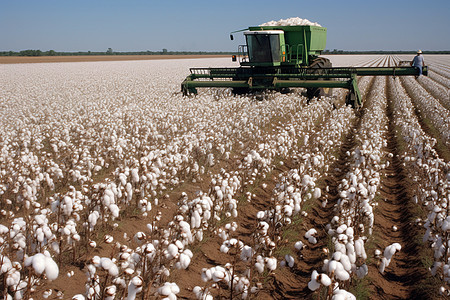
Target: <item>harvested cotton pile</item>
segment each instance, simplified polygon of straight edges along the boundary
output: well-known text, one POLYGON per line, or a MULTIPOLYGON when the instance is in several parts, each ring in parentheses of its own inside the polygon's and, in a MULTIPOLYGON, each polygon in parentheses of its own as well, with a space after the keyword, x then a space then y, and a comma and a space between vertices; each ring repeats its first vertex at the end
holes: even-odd
POLYGON ((302 19, 298 17, 295 17, 286 19, 281 19, 278 21, 271 21, 264 23, 258 26, 296 26, 301 25, 306 26, 317 26, 322 27, 321 25, 315 22, 312 22, 307 19, 302 19))

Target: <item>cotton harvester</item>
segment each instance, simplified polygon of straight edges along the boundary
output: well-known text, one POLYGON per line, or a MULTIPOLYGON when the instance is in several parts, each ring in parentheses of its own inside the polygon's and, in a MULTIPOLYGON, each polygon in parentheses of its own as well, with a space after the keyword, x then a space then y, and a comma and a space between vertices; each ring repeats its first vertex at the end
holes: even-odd
MULTIPOLYGON (((330 61, 326 58, 319 56, 325 48, 327 29, 319 26, 297 25, 295 26, 259 26, 237 31, 243 31, 246 39, 246 45, 239 45, 238 56, 233 55, 233 61, 239 60, 240 67, 232 68, 191 68, 189 76, 182 82, 181 89, 184 95, 197 94, 197 88, 212 87, 232 88, 234 93, 241 94, 267 90, 286 91, 290 88, 306 88, 308 98, 330 94, 331 88, 344 88, 350 90, 345 102, 355 107, 361 107, 361 96, 357 83, 357 76, 418 76, 418 70, 408 66, 384 67, 333 67, 330 61)), ((425 66, 422 73, 427 76, 427 70, 425 66)), ((233 39, 233 35, 229 36, 233 39)))

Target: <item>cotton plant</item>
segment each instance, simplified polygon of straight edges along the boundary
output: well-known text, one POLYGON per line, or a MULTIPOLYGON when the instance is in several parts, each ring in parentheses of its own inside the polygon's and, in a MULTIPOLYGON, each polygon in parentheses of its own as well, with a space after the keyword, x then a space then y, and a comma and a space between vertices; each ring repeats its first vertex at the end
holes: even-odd
MULTIPOLYGON (((292 266, 292 257, 275 257, 276 249, 282 241, 275 236, 297 216, 310 217, 303 210, 305 201, 320 201, 323 207, 329 206, 326 190, 316 186, 319 179, 328 175, 336 149, 340 148, 356 113, 350 108, 333 109, 331 101, 312 100, 308 106, 304 97, 276 94, 262 103, 255 103, 246 98, 223 94, 227 101, 211 101, 212 90, 190 100, 169 93, 167 85, 179 83, 176 75, 194 62, 177 62, 176 66, 165 62, 147 62, 138 66, 123 62, 106 63, 99 68, 86 63, 44 66, 17 65, 5 68, 0 99, 11 99, 2 107, 0 153, 0 218, 8 221, 9 237, 0 242, 3 252, 11 261, 9 282, 17 285, 17 274, 21 274, 19 285, 26 290, 18 262, 46 251, 58 262, 57 254, 84 245, 90 252, 102 247, 115 247, 112 257, 106 257, 119 269, 116 277, 98 261, 89 268, 92 274, 87 276, 93 283, 81 297, 96 297, 103 292, 108 299, 127 292, 129 299, 137 297, 152 278, 155 290, 166 286, 168 273, 188 271, 193 260, 189 248, 209 234, 218 235, 222 243, 236 237, 240 224, 233 224, 239 213, 239 196, 249 202, 258 200, 252 189, 260 187, 272 194, 274 205, 257 213, 255 235, 261 246, 245 245, 236 257, 251 265, 256 274, 274 273, 280 265, 292 266), (117 237, 110 234, 103 240, 96 240, 97 230, 114 228, 130 211, 137 212, 143 219, 152 216, 152 222, 125 237, 124 244, 116 248, 117 237), (169 222, 161 212, 179 193, 178 208, 169 222), (294 167, 279 178, 270 179, 271 172, 291 161, 294 167), (148 71, 157 72, 163 65, 166 70, 150 87, 146 82, 148 71), (201 185, 198 195, 183 189, 185 184, 201 185), (267 191, 269 179, 277 184, 275 191, 267 191), (100 288, 106 273, 111 282, 100 288), (325 126, 317 126, 317 120, 326 118, 325 126), (40 76, 43 67, 48 77, 40 76), (121 80, 111 75, 119 72, 121 80)), ((432 269, 438 274, 446 274, 447 267, 443 260, 448 251, 445 245, 447 193, 441 183, 445 180, 445 165, 434 157, 432 140, 419 138, 423 133, 413 133, 415 120, 409 107, 395 118, 402 131, 401 137, 411 146, 402 158, 409 172, 418 178, 417 202, 426 207, 429 215, 423 222, 427 231, 425 240, 432 245, 435 262, 432 269)), ((338 248, 345 244, 345 256, 330 252, 330 259, 344 265, 356 255, 357 276, 364 274, 364 236, 371 231, 373 196, 377 191, 383 166, 380 139, 361 135, 358 148, 351 151, 358 169, 352 169, 357 185, 350 173, 346 179, 349 186, 342 184, 342 191, 363 201, 351 209, 369 214, 360 224, 349 224, 350 214, 340 216, 328 228, 338 248), (351 187, 364 192, 354 193, 351 187), (367 173, 367 166, 374 167, 367 173)), ((403 84, 414 96, 414 100, 431 120, 445 140, 447 119, 437 99, 430 98, 433 105, 424 105, 429 95, 442 95, 442 88, 426 79, 419 79, 418 88, 407 78, 403 84)), ((243 272, 231 282, 242 296, 253 292, 258 284, 243 272)), ((215 291, 209 287, 198 287, 194 296, 211 298, 215 291)), ((377 127, 379 111, 375 106, 373 118, 367 118, 365 128, 377 127)), ((362 78, 359 82, 361 93, 366 93, 372 81, 362 78)), ((293 25, 308 21, 295 18, 278 21, 286 25, 293 25)), ((445 69, 440 68, 435 81, 445 85, 445 69)), ((345 296, 345 291, 337 287, 332 291, 335 299, 345 296)), ((308 247, 310 243, 303 233, 299 236, 308 247)), ((221 66, 224 62, 211 60, 211 64, 221 66)), ((81 252, 74 252, 71 260, 76 260, 81 252)), ((47 277, 44 270, 37 280, 47 277)))
MULTIPOLYGON (((425 133, 418 123, 417 117, 414 113, 413 101, 421 101, 416 92, 412 92, 414 96, 412 100, 407 94, 408 85, 402 86, 398 78, 390 81, 394 88, 392 89, 395 111, 395 121, 401 132, 401 135, 406 144, 406 150, 402 157, 406 171, 408 171, 409 179, 417 184, 414 194, 413 199, 416 204, 421 205, 427 210, 427 216, 425 220, 417 220, 418 225, 422 224, 425 229, 425 233, 422 240, 433 248, 433 265, 431 269, 431 275, 443 274, 444 281, 448 287, 449 279, 446 273, 447 267, 444 259, 447 255, 449 250, 445 242, 445 238, 448 227, 447 224, 448 191, 445 187, 450 180, 448 163, 444 162, 443 160, 434 149, 436 140, 425 133)), ((445 295, 446 287, 442 286, 445 295)))

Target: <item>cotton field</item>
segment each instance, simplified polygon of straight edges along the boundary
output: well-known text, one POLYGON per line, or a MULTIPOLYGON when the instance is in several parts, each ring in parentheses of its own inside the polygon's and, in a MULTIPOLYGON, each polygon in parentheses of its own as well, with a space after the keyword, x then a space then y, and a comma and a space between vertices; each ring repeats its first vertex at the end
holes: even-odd
MULTIPOLYGON (((450 56, 424 56, 429 69, 429 77, 360 77, 359 82, 364 104, 359 111, 336 103, 346 95, 344 90, 334 89, 333 97, 308 100, 299 89, 289 94, 267 93, 262 101, 249 96, 235 96, 227 89, 202 89, 197 97, 185 97, 180 92, 180 84, 189 72, 189 67, 234 66, 229 58, 0 65, 0 285, 5 299, 342 299, 445 298, 450 296, 450 56)), ((411 60, 412 56, 343 56, 329 56, 334 66, 394 66, 401 60, 411 60)))

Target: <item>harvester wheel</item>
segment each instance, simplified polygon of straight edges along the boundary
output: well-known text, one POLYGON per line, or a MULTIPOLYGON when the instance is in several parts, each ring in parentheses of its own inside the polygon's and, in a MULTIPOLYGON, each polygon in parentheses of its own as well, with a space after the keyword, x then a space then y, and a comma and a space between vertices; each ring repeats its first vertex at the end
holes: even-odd
MULTIPOLYGON (((313 97, 329 96, 333 93, 331 88, 307 88, 307 97, 310 99, 315 98, 313 97)), ((329 59, 322 57, 318 57, 310 64, 309 68, 315 69, 330 68, 332 67, 332 64, 329 59)))

